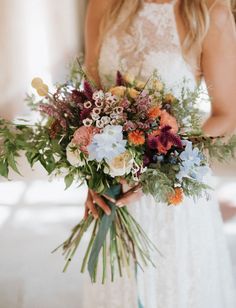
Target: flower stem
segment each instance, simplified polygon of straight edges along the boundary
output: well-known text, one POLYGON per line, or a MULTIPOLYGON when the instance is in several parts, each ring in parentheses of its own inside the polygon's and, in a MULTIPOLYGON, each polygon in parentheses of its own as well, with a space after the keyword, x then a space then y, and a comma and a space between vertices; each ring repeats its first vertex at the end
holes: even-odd
POLYGON ((98 220, 95 221, 94 229, 93 229, 91 237, 86 251, 83 261, 81 269, 81 273, 84 273, 88 258, 90 252, 96 236, 96 231, 98 223, 98 220))

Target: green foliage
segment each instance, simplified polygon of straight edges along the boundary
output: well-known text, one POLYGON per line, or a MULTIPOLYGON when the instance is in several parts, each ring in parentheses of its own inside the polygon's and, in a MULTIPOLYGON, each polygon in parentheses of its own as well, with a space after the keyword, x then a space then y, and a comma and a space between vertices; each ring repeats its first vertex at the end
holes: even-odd
POLYGON ((172 110, 173 114, 176 118, 180 126, 180 129, 186 127, 186 125, 185 121, 187 120, 189 126, 192 133, 199 133, 201 130, 201 115, 197 106, 197 99, 198 101, 200 94, 204 94, 202 89, 199 88, 201 87, 196 88, 195 91, 191 91, 187 88, 187 84, 184 83, 182 88, 180 100, 175 100, 172 105, 172 110))
POLYGON ((33 111, 38 111, 39 104, 42 102, 42 98, 41 100, 37 100, 36 95, 34 94, 28 95, 30 94, 26 94, 26 96, 25 100, 24 100, 28 107, 33 111))
POLYGON ((187 178, 183 178, 182 186, 185 196, 194 198, 196 201, 198 198, 205 197, 203 196, 208 197, 208 191, 213 189, 208 185, 203 183, 201 183, 193 179, 187 178))
POLYGON ((220 162, 227 162, 232 159, 235 158, 236 144, 236 135, 234 135, 226 142, 220 138, 214 139, 216 140, 209 139, 205 142, 204 143, 204 149, 208 151, 210 158, 211 158, 220 162))
POLYGON ((81 65, 82 62, 83 64, 83 59, 81 58, 76 58, 70 65, 70 67, 69 80, 72 81, 75 86, 79 86, 81 82, 83 76, 84 78, 85 76, 85 74, 81 65))
POLYGON ((65 158, 65 154, 62 147, 59 145, 58 140, 51 140, 49 137, 49 131, 47 127, 39 124, 34 126, 8 123, 7 121, 1 120, 0 123, 0 138, 2 141, 0 153, 0 175, 4 177, 8 178, 10 168, 14 171, 20 174, 17 165, 17 159, 23 152, 32 168, 36 162, 39 162, 46 170, 50 175, 55 169, 65 166, 66 161, 65 158))
POLYGON ((186 135, 181 137, 186 138, 192 141, 194 145, 198 147, 201 151, 208 155, 211 160, 213 160, 221 162, 228 162, 233 159, 235 158, 236 146, 236 135, 232 135, 227 141, 222 137, 210 137, 202 135, 194 136, 188 135, 190 136, 186 135))
POLYGON ((168 200, 168 196, 174 192, 173 188, 173 184, 169 177, 163 172, 157 168, 155 169, 147 169, 141 176, 141 182, 144 194, 151 194, 157 202, 167 202, 168 200))

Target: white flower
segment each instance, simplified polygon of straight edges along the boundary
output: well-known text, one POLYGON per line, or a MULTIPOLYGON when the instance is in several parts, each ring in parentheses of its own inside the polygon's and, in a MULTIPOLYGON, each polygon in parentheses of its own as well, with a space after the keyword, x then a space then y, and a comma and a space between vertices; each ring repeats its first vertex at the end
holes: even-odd
POLYGON ((118 107, 120 106, 116 107, 115 106, 114 112, 118 114, 121 114, 123 111, 123 107, 118 107))
POLYGON ((96 122, 96 127, 101 128, 105 127, 104 126, 104 122, 103 121, 98 119, 96 122))
POLYGON ((94 121, 96 121, 101 117, 97 114, 92 113, 91 116, 94 121))
POLYGON ((103 116, 101 119, 102 123, 105 125, 109 124, 111 120, 110 117, 106 116, 103 116))
POLYGON ((66 149, 66 154, 68 162, 73 166, 77 167, 81 167, 85 165, 85 161, 81 159, 81 153, 82 153, 72 142, 70 143, 69 143, 66 149))
POLYGON ((93 109, 92 112, 94 114, 95 114, 99 115, 101 112, 101 108, 97 108, 97 107, 93 109))
POLYGON ((114 125, 118 122, 117 121, 116 119, 112 119, 112 122, 111 120, 110 124, 114 125))
POLYGON ((84 103, 84 107, 88 109, 89 108, 91 108, 92 104, 90 101, 87 101, 84 103))
POLYGON ((111 119, 118 119, 119 117, 119 115, 118 114, 113 112, 113 113, 110 114, 111 119))
POLYGON ((96 102, 98 100, 103 100, 105 96, 104 92, 101 90, 97 91, 96 90, 93 94, 93 98, 96 102))
POLYGON ((111 93, 109 92, 105 94, 105 97, 107 104, 112 104, 118 102, 119 98, 114 95, 111 93))
POLYGON ((104 172, 108 173, 111 177, 122 176, 123 176, 130 173, 133 165, 133 158, 131 154, 127 151, 115 157, 112 161, 108 162, 109 168, 109 170, 105 170, 104 168, 104 172))
POLYGON ((110 161, 113 159, 118 155, 125 152, 125 147, 127 143, 127 141, 122 139, 124 138, 123 137, 122 126, 118 125, 107 125, 104 129, 102 133, 94 135, 92 143, 88 146, 89 158, 89 160, 96 160, 100 162, 104 159, 108 160, 106 161, 110 161))
POLYGON ((95 102, 96 107, 100 107, 99 108, 103 107, 104 103, 103 101, 97 100, 95 102))
POLYGON ((93 122, 92 119, 87 118, 83 120, 83 122, 84 126, 89 127, 91 126, 93 122))

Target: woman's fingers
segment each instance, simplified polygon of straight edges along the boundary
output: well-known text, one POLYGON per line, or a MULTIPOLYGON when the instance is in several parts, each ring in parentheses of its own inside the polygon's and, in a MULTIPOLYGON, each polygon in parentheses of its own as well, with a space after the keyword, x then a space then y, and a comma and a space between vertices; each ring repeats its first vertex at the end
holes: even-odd
POLYGON ((141 185, 136 185, 128 191, 123 194, 117 201, 116 204, 118 207, 122 207, 132 202, 137 201, 141 196, 142 198, 143 193, 142 192, 141 185))
POLYGON ((87 220, 89 213, 89 209, 86 205, 85 207, 84 216, 84 220, 87 220))
POLYGON ((98 212, 96 208, 95 203, 93 203, 93 201, 89 203, 89 208, 92 214, 95 219, 98 219, 99 215, 98 216, 98 212))
POLYGON ((87 198, 85 204, 84 219, 85 221, 88 217, 89 213, 89 203, 91 199, 91 195, 89 190, 88 189, 87 198))
MULTIPOLYGON (((91 190, 90 191, 91 195, 93 200, 99 207, 103 209, 103 211, 107 214, 105 215, 109 215, 111 214, 111 210, 109 206, 105 203, 104 199, 95 192, 91 190)), ((95 208, 94 204, 93 205, 95 208)))
POLYGON ((132 188, 127 182, 125 179, 121 178, 120 181, 121 186, 122 184, 122 193, 124 193, 128 191, 132 188))
POLYGON ((116 203, 116 200, 113 198, 105 194, 101 195, 109 201, 113 203, 116 203))
POLYGON ((99 215, 98 216, 98 212, 93 201, 92 195, 90 190, 89 189, 87 199, 85 203, 85 212, 84 216, 86 217, 85 220, 88 216, 90 210, 92 214, 95 219, 98 219, 99 215))

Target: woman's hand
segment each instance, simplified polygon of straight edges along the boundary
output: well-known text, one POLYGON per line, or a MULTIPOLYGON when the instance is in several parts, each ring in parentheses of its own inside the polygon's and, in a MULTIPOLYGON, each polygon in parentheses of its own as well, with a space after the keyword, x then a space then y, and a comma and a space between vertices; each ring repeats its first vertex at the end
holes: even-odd
POLYGON ((84 217, 85 221, 87 219, 89 214, 91 213, 93 215, 94 219, 98 219, 99 216, 98 213, 96 206, 100 207, 105 213, 106 215, 110 215, 111 214, 111 210, 109 206, 104 200, 104 198, 116 204, 117 207, 122 207, 127 205, 132 202, 134 202, 141 198, 143 194, 141 185, 139 184, 132 187, 128 185, 126 181, 122 180, 121 182, 122 186, 122 190, 123 192, 121 196, 116 200, 115 200, 108 196, 104 194, 101 196, 94 191, 90 189, 88 191, 87 198, 85 204, 85 208, 84 217))
POLYGON ((125 180, 122 180, 121 184, 122 184, 123 191, 122 195, 118 198, 116 202, 116 206, 121 207, 125 206, 132 202, 134 202, 140 199, 143 195, 142 188, 140 184, 130 187, 125 180))
POLYGON ((116 202, 116 201, 105 195, 101 196, 94 191, 90 189, 88 191, 87 198, 85 204, 85 208, 84 219, 86 220, 89 214, 91 213, 95 219, 98 219, 99 216, 96 207, 96 205, 100 207, 105 213, 106 215, 110 215, 111 214, 111 210, 109 206, 106 203, 103 198, 104 197, 114 203, 116 202))

